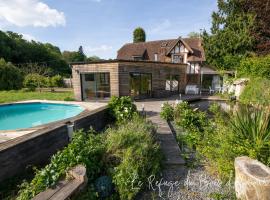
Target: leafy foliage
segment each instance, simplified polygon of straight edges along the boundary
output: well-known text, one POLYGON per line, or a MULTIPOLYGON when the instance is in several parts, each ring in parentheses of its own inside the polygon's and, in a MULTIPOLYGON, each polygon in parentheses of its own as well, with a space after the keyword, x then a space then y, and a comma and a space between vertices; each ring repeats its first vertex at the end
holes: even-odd
POLYGON ((200 38, 201 36, 201 34, 197 32, 190 32, 188 35, 189 38, 200 38))
POLYGON ((270 79, 270 55, 266 55, 268 56, 252 57, 241 60, 240 66, 237 71, 237 75, 239 76, 252 77, 258 77, 270 79))
POLYGON ((152 175, 156 175, 160 170, 160 164, 162 159, 160 149, 158 144, 156 143, 152 133, 154 128, 152 124, 137 116, 135 116, 132 120, 125 124, 123 124, 117 128, 111 128, 106 131, 108 135, 107 138, 107 149, 108 153, 112 155, 114 159, 110 158, 113 167, 112 173, 113 181, 115 184, 119 193, 121 199, 125 200, 129 199, 133 199, 138 192, 145 186, 148 177, 152 175))
POLYGON ((255 52, 260 55, 265 55, 270 53, 270 29, 269 25, 270 21, 269 10, 270 12, 269 1, 267 0, 242 0, 241 2, 241 6, 245 13, 250 13, 254 14, 255 18, 255 22, 254 24, 255 28, 251 31, 251 33, 255 40, 255 52))
POLYGON ((38 63, 42 66, 50 69, 56 74, 61 74, 63 75, 70 74, 70 70, 69 67, 62 57, 61 52, 59 48, 48 43, 42 43, 34 41, 28 41, 24 40, 22 35, 13 32, 7 31, 9 32, 4 32, 0 31, 0 41, 1 45, 0 52, 0 57, 4 58, 5 60, 13 63, 20 64, 20 68, 28 63, 38 63))
POLYGON ((218 68, 223 69, 229 69, 238 67, 238 61, 247 56, 252 51, 254 44, 254 39, 251 34, 251 30, 253 29, 254 19, 253 13, 247 13, 243 12, 241 3, 237 0, 218 0, 218 11, 212 14, 212 26, 210 34, 205 31, 203 35, 203 39, 204 47, 206 53, 206 57, 209 64, 218 68))
POLYGON ((25 85, 23 86, 29 89, 31 91, 35 91, 36 87, 37 88, 45 87, 46 86, 48 81, 47 81, 46 77, 43 76, 38 74, 28 74, 27 77, 26 75, 23 83, 25 85))
POLYGON ((137 109, 135 103, 134 105, 130 97, 126 96, 121 97, 117 97, 113 96, 114 97, 111 97, 110 101, 108 104, 109 112, 110 116, 118 122, 128 121, 129 120, 133 118, 134 113, 136 113, 137 109))
POLYGON ((105 147, 101 135, 95 136, 93 131, 91 129, 88 133, 84 133, 80 131, 76 133, 71 143, 67 147, 60 151, 51 158, 51 162, 47 166, 40 170, 37 170, 36 174, 33 180, 29 183, 23 183, 21 187, 22 187, 17 198, 19 200, 25 200, 32 199, 35 195, 49 187, 54 186, 61 177, 65 176, 66 172, 72 167, 76 166, 78 164, 82 164, 86 166, 87 170, 87 176, 89 181, 93 181, 98 175, 102 167, 102 163, 101 159, 104 153, 105 147))
MULTIPOLYGON (((212 169, 213 173, 217 173, 222 180, 227 180, 232 177, 234 170, 234 160, 236 157, 246 155, 259 160, 270 166, 269 143, 270 132, 269 127, 270 122, 269 111, 260 110, 250 107, 239 108, 235 114, 231 113, 227 113, 222 110, 219 105, 213 104, 209 110, 213 113, 213 118, 209 120, 201 120, 200 113, 196 112, 191 115, 199 115, 190 119, 190 117, 184 114, 181 116, 187 119, 191 123, 177 123, 178 126, 184 127, 184 131, 181 135, 177 137, 180 144, 183 143, 195 149, 199 155, 206 159, 209 166, 208 169, 212 169), (200 131, 199 127, 203 127, 200 131)), ((186 112, 185 110, 181 112, 186 112)))
POLYGON ((164 119, 168 121, 172 121, 174 116, 173 117, 174 113, 174 109, 172 105, 171 105, 167 102, 163 104, 162 105, 160 115, 162 119, 164 119))
POLYGON ((133 41, 134 43, 141 42, 145 42, 146 40, 146 34, 143 28, 139 27, 135 29, 133 33, 133 41))
POLYGON ((20 70, 11 64, 10 62, 6 63, 4 59, 0 59, 0 90, 12 90, 21 89, 23 84, 23 76, 20 70))
POLYGON ((268 110, 259 109, 246 106, 242 106, 236 115, 231 121, 232 132, 233 132, 236 145, 240 147, 242 151, 246 152, 250 157, 257 159, 266 164, 270 165, 270 150, 269 152, 270 146, 270 111, 268 110))
POLYGON ((249 82, 240 96, 240 102, 246 104, 255 104, 269 106, 270 104, 270 81, 269 79, 261 78, 252 78, 249 82))

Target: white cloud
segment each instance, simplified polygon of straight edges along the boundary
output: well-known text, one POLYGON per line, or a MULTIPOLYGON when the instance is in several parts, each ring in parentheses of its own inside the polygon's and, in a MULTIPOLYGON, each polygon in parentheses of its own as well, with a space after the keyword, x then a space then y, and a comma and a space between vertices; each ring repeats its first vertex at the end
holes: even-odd
POLYGON ((54 26, 52 27, 60 26, 64 26, 66 22, 64 13, 57 10, 51 8, 46 4, 38 0, 0 0, 0 24, 6 24, 6 23, 22 27, 26 26, 43 27, 54 26))
POLYGON ((30 41, 34 40, 37 41, 37 39, 33 36, 29 34, 22 33, 23 39, 30 41))

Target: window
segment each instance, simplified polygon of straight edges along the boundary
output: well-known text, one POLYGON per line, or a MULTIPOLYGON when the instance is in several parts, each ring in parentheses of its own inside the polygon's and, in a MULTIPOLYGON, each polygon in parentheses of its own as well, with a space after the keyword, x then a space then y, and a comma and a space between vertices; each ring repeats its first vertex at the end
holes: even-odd
POLYGON ((193 74, 195 73, 195 64, 193 62, 190 66, 190 73, 193 74))
POLYGON ((158 61, 158 54, 156 52, 154 55, 154 60, 157 61, 158 61))
POLYGON ((90 82, 90 81, 94 81, 94 74, 93 73, 91 74, 85 74, 85 81, 90 82))
POLYGON ((141 56, 133 56, 133 60, 136 61, 142 61, 143 60, 141 56))
POLYGON ((170 91, 179 91, 179 75, 167 75, 166 78, 166 83, 165 90, 170 91))
POLYGON ((183 60, 182 56, 178 55, 172 55, 172 62, 175 63, 182 63, 183 61, 183 60))

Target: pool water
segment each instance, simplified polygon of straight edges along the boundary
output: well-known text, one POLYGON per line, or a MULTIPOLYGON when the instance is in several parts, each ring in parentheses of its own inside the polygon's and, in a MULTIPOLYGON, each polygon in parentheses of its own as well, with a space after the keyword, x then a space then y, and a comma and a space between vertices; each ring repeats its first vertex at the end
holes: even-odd
POLYGON ((22 104, 18 104, 4 105, 0 106, 0 130, 9 130, 27 128, 31 128, 36 126, 43 125, 48 123, 73 117, 79 114, 85 109, 80 106, 65 104, 41 103, 24 103, 22 104))

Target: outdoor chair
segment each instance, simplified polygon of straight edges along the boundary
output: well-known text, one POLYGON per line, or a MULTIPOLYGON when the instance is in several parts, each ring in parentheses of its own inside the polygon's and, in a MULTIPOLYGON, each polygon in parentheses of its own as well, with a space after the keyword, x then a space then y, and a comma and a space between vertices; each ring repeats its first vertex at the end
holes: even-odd
POLYGON ((215 93, 215 90, 210 87, 212 86, 209 86, 209 93, 210 95, 215 93))

